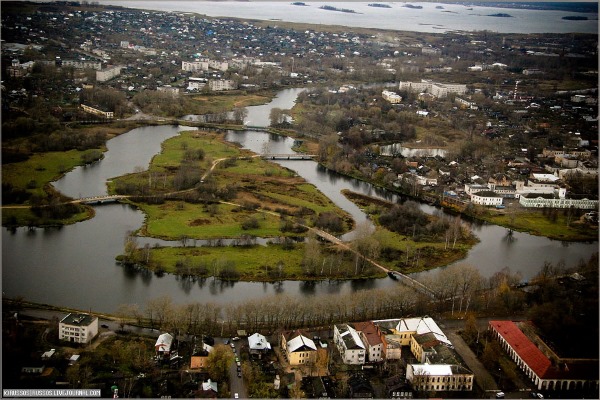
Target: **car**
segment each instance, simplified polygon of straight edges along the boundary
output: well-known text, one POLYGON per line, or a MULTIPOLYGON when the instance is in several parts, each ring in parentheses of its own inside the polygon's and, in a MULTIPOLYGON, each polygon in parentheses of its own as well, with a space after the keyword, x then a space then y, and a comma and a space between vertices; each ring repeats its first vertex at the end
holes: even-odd
POLYGON ((241 367, 239 366, 237 366, 237 372, 241 372, 241 367))
POLYGON ((239 362, 240 361, 236 362, 236 365, 239 367, 241 367, 241 363, 239 362))
POLYGON ((106 324, 101 324, 101 327, 107 329, 110 327, 106 324))
POLYGON ((239 399, 239 394, 237 393, 235 393, 234 396, 235 399, 239 399))
POLYGON ((236 363, 240 361, 238 357, 236 355, 235 359, 236 363))
POLYGON ((240 379, 242 376, 241 372, 238 372, 237 375, 240 379))
POLYGON ((229 343, 229 340, 225 340, 224 343, 226 345, 230 344, 229 343))
POLYGON ((503 392, 500 392, 496 393, 496 398, 499 399, 503 399, 505 397, 505 393, 503 392))
POLYGON ((235 344, 233 343, 234 342, 230 343, 230 346, 233 348, 235 348, 235 344))
POLYGON ((544 398, 543 394, 542 394, 538 392, 539 393, 536 393, 537 398, 542 399, 544 398))
POLYGON ((230 340, 235 341, 241 340, 240 339, 240 338, 236 336, 237 337, 234 337, 230 340))

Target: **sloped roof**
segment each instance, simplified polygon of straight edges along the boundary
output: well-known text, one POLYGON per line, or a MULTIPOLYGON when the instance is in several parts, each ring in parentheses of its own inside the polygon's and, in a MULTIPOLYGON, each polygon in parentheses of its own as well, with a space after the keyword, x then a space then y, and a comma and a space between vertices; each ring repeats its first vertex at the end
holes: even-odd
POLYGON ((435 334, 437 340, 446 344, 451 345, 451 343, 443 332, 431 317, 423 317, 421 318, 414 318, 400 319, 395 329, 400 333, 407 332, 416 332, 416 334, 422 334, 431 332, 435 334))
POLYGON ((314 341, 303 335, 299 334, 287 342, 287 347, 289 352, 302 351, 307 351, 311 350, 316 351, 317 349, 314 341))
POLYGON ((256 333, 248 337, 249 348, 252 350, 266 350, 271 349, 271 344, 267 341, 266 337, 258 333, 256 333))
POLYGON ((202 382, 202 390, 207 391, 211 390, 215 392, 218 392, 217 387, 217 382, 213 382, 209 378, 207 382, 202 382))
POLYGON ((490 321, 489 323, 492 328, 493 329, 500 334, 525 363, 535 372, 538 377, 543 378, 546 373, 551 366, 551 362, 541 351, 519 328, 513 321, 490 321))
POLYGON ((371 321, 355 323, 354 324, 355 329, 363 334, 367 341, 370 346, 375 346, 383 343, 381 338, 380 333, 376 325, 371 321))
POLYGON ((365 346, 362 341, 357 331, 348 324, 340 324, 336 326, 345 345, 345 349, 365 349, 365 346))
POLYGON ((158 351, 170 351, 171 346, 173 338, 173 336, 168 333, 162 333, 158 338, 155 344, 155 349, 158 351))

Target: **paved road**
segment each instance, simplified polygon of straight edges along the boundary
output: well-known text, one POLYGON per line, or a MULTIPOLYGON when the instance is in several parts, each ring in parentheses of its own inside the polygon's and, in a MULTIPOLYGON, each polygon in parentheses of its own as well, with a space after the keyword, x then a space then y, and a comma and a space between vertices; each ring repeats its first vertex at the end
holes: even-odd
POLYGON ((447 331, 446 334, 448 338, 454 346, 455 349, 465 362, 470 370, 475 374, 475 383, 484 391, 499 390, 499 389, 495 381, 491 375, 468 346, 457 332, 453 331, 447 331))

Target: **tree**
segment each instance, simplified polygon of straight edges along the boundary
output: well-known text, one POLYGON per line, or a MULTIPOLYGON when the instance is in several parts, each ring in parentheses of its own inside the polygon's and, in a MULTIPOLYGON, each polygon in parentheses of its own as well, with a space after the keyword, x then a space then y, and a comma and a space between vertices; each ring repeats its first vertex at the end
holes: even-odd
POLYGON ((232 353, 229 347, 222 344, 217 344, 209 354, 207 360, 207 371, 211 379, 219 382, 227 380, 229 367, 234 358, 232 353))
POLYGON ((247 109, 244 107, 235 107, 233 110, 233 116, 236 123, 242 124, 245 118, 247 117, 248 113, 247 109))
POLYGON ((356 252, 355 274, 358 275, 359 271, 363 272, 365 267, 368 262, 367 259, 374 259, 378 257, 380 250, 379 241, 375 239, 371 225, 367 222, 363 222, 356 227, 354 239, 351 244, 352 249, 356 252))

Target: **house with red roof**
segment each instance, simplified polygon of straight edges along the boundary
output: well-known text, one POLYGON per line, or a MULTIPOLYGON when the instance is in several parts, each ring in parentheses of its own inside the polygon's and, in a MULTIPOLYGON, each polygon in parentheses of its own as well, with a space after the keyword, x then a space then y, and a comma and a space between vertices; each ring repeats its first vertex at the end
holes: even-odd
POLYGON ((490 321, 489 326, 494 338, 498 340, 502 348, 525 374, 530 378, 539 390, 572 391, 598 391, 599 385, 599 370, 598 359, 572 359, 560 358, 555 354, 547 355, 541 348, 548 349, 543 343, 536 344, 523 332, 517 323, 510 321, 490 321))

